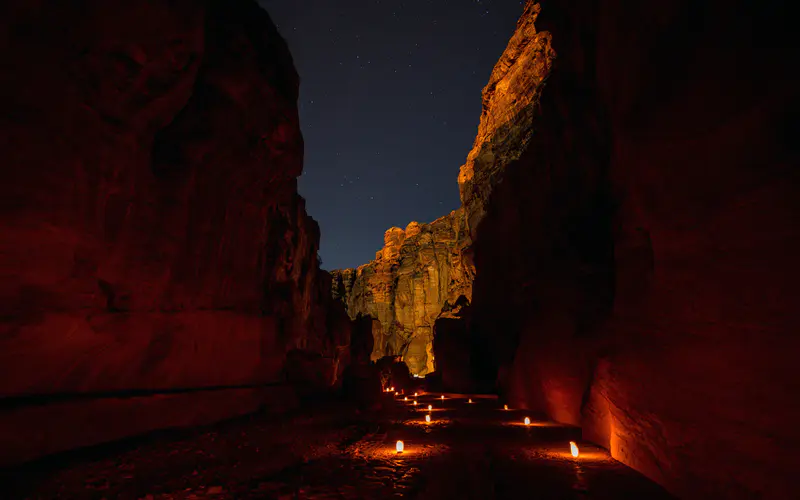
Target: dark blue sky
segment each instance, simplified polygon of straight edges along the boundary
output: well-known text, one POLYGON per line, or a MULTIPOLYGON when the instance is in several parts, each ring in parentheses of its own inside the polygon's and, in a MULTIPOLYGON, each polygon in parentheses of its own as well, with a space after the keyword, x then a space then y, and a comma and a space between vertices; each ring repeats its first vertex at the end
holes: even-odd
POLYGON ((501 0, 260 0, 287 40, 301 78, 300 114, 305 143, 305 171, 299 182, 310 215, 320 222, 322 236, 320 252, 325 269, 355 267, 372 259, 383 243, 383 232, 391 226, 405 227, 410 221, 428 222, 460 206, 456 176, 472 145, 480 116, 482 89, 513 32, 524 2, 501 0))

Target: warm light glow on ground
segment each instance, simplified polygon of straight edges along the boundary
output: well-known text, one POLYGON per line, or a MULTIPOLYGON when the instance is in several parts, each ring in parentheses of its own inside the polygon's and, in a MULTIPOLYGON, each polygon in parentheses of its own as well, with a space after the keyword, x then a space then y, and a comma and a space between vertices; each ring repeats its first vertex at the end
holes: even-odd
POLYGON ((570 441, 570 447, 571 455, 576 458, 579 456, 579 450, 575 442, 574 441, 570 441))
POLYGON ((427 408, 421 407, 423 408, 418 408, 417 411, 424 412, 446 412, 450 410, 443 408, 427 408))
POLYGON ((541 421, 533 421, 529 424, 525 424, 524 421, 512 421, 508 422, 503 422, 502 425, 506 426, 526 428, 541 427, 570 427, 564 425, 553 422, 541 421))
MULTIPOLYGON (((404 442, 404 448, 402 453, 398 453, 396 449, 396 444, 384 443, 375 447, 362 449, 356 452, 355 455, 370 459, 387 460, 391 461, 396 460, 401 461, 428 458, 446 452, 448 448, 444 445, 440 444, 417 444, 404 442)), ((417 424, 426 429, 430 429, 432 425, 438 425, 436 423, 429 425, 417 420, 417 424)))
POLYGON ((446 427, 452 424, 452 419, 438 417, 431 415, 425 415, 425 417, 431 417, 431 421, 427 421, 427 418, 417 418, 406 420, 403 425, 423 428, 427 432, 435 428, 441 428, 446 427))
POLYGON ((555 448, 548 447, 542 448, 534 448, 527 451, 532 456, 538 458, 546 458, 552 460, 560 460, 564 461, 585 463, 610 462, 614 461, 608 452, 598 447, 584 445, 580 452, 578 457, 573 457, 571 451, 568 446, 562 445, 555 448))

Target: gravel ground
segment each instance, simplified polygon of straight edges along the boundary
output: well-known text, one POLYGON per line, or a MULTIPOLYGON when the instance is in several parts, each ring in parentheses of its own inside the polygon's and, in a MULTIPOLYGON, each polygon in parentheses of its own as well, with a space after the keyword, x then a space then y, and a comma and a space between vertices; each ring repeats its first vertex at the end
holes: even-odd
POLYGON ((609 457, 604 451, 579 442, 580 430, 535 420, 527 427, 522 422, 525 412, 499 409, 495 398, 476 398, 470 404, 466 396, 448 395, 443 402, 438 395, 420 395, 417 406, 398 398, 385 413, 360 414, 345 406, 325 406, 305 415, 291 415, 280 418, 258 415, 190 433, 168 433, 64 456, 2 473, 1 479, 9 485, 3 498, 58 499, 379 499, 395 497, 427 499, 491 499, 514 498, 559 499, 671 499, 659 486, 609 457), (569 440, 577 441, 582 453, 576 460, 569 454, 569 440), (399 455, 395 450, 396 440, 404 440, 405 451, 399 455), (428 404, 433 405, 430 423, 424 422, 428 404))

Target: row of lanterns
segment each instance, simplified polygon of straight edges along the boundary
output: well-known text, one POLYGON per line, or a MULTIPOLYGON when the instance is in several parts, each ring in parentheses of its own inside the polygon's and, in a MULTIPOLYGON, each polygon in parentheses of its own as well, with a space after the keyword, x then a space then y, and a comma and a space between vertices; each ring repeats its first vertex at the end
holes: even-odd
MULTIPOLYGON (((579 456, 579 449, 575 441, 569 441, 571 455, 576 458, 579 456)), ((404 450, 404 441, 398 440, 396 444, 396 450, 398 454, 402 453, 404 450)), ((531 421, 529 417, 525 416, 523 420, 524 425, 527 426, 531 425, 531 421)), ((425 419, 426 423, 431 423, 431 414, 426 414, 425 419)), ((390 392, 394 391, 394 387, 390 387, 384 392, 390 392)), ((505 403, 503 409, 507 411, 510 408, 505 403)), ((428 412, 432 411, 432 405, 428 404, 428 412)), ((473 402, 471 398, 468 399, 468 404, 472 404, 473 402)), ((441 394, 440 399, 444 401, 445 396, 441 394)), ((404 401, 408 401, 408 397, 404 395, 404 401)), ((418 396, 418 392, 414 392, 414 397, 418 396)), ((417 405, 417 401, 415 398, 413 405, 417 405)), ((395 395, 399 395, 399 393, 395 391, 395 395)))

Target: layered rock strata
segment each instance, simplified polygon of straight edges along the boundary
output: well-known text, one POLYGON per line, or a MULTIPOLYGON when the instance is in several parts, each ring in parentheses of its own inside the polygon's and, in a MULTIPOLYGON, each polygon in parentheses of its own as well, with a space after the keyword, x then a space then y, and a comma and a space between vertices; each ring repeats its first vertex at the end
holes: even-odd
POLYGON ((332 271, 334 296, 345 303, 350 316, 366 315, 375 318, 373 325, 374 344, 373 359, 394 355, 401 356, 413 374, 422 376, 435 370, 435 362, 432 350, 434 320, 454 306, 460 297, 471 298, 472 275, 470 266, 463 254, 469 240, 463 211, 457 210, 428 224, 413 222, 404 229, 395 227, 387 230, 384 236, 384 247, 378 251, 374 260, 358 268, 332 271))
POLYGON ((0 462, 19 461, 73 446, 85 445, 161 427, 202 423, 291 401, 280 387, 287 379, 286 352, 315 354, 313 378, 323 385, 334 385, 349 344, 349 322, 330 309, 330 277, 318 269, 319 230, 296 191, 296 178, 302 171, 303 144, 297 114, 298 79, 289 51, 267 14, 252 0, 159 3, 88 0, 80 3, 12 1, 2 7, 3 68, 0 150, 3 156, 0 174, 0 330, 0 462))

